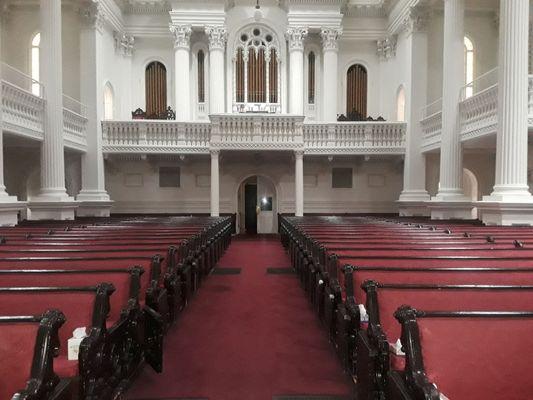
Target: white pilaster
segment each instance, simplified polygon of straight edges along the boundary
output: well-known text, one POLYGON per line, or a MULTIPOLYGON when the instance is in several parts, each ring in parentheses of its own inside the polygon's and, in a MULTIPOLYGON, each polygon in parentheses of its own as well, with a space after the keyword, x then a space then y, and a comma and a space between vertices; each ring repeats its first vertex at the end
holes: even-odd
POLYGON ((418 8, 413 8, 410 12, 405 22, 406 26, 407 55, 409 76, 404 89, 406 94, 406 114, 407 121, 406 148, 404 168, 404 186, 398 202, 399 206, 399 212, 401 216, 429 216, 429 210, 425 202, 431 199, 425 188, 425 174, 426 170, 425 157, 421 150, 422 134, 420 123, 420 111, 427 100, 428 42, 426 29, 427 17, 425 10, 418 8))
POLYGON ((490 196, 485 196, 482 202, 477 203, 481 212, 483 222, 490 224, 506 225, 517 224, 533 224, 533 199, 529 191, 527 182, 528 146, 528 76, 529 0, 516 0, 510 1, 500 0, 499 82, 498 113, 498 123, 496 155, 495 186, 490 196))
POLYGON ((209 26, 204 28, 209 40, 209 105, 210 113, 214 114, 223 113, 225 112, 225 76, 224 59, 227 36, 227 30, 225 26, 209 26))
POLYGON ((82 188, 77 197, 80 204, 76 214, 80 216, 91 216, 104 217, 109 216, 112 203, 105 189, 105 175, 102 148, 102 135, 101 122, 104 116, 103 103, 104 80, 103 65, 103 37, 102 33, 104 22, 103 14, 99 3, 93 3, 81 12, 84 22, 80 34, 80 52, 81 56, 80 71, 80 84, 81 102, 86 105, 88 122, 87 127, 87 151, 82 157, 82 188))
POLYGON ((176 25, 170 24, 170 30, 174 36, 175 65, 174 63, 175 77, 174 81, 175 89, 175 95, 176 121, 189 121, 191 118, 190 71, 190 40, 192 29, 190 25, 176 25))
POLYGON ((62 48, 61 31, 62 27, 61 6, 61 0, 40 0, 41 43, 40 58, 40 70, 41 81, 45 88, 45 99, 44 138, 41 147, 41 187, 39 195, 30 199, 28 218, 33 219, 73 219, 77 203, 67 195, 65 186, 63 130, 62 77, 62 48))
POLYGON ((289 113, 297 115, 304 115, 304 40, 308 33, 307 27, 290 27, 287 29, 286 36, 289 47, 290 60, 289 85, 289 113))
POLYGON ((323 120, 326 122, 335 122, 337 119, 338 106, 337 108, 338 90, 338 41, 342 33, 342 28, 322 28, 320 34, 321 34, 323 49, 323 120))
POLYGON ((211 156, 211 188, 210 186, 211 194, 211 216, 219 216, 220 208, 219 180, 219 150, 213 150, 210 152, 211 156))
POLYGON ((304 182, 303 161, 303 157, 304 153, 301 149, 294 152, 295 158, 295 216, 304 216, 304 182))
POLYGON ((462 187, 462 146, 460 140, 460 129, 459 110, 460 92, 464 82, 465 67, 464 52, 464 17, 465 9, 464 0, 444 0, 444 44, 443 57, 445 61, 443 67, 442 133, 441 138, 440 169, 440 187, 436 196, 429 205, 431 210, 431 218, 436 219, 472 219, 472 205, 470 199, 464 195, 462 187))

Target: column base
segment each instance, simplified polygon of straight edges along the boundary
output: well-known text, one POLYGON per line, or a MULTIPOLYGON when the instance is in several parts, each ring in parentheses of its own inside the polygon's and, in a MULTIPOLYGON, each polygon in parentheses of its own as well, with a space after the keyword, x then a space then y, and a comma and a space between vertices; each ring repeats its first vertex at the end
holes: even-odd
POLYGON ((471 200, 463 196, 459 199, 450 200, 452 199, 442 200, 438 198, 434 198, 426 203, 430 211, 431 220, 469 220, 476 219, 475 209, 471 200))
POLYGON ((28 203, 28 220, 73 220, 75 217, 75 211, 79 204, 73 197, 69 197, 65 192, 57 191, 44 192, 35 197, 30 199, 28 203))
POLYGON ((430 215, 427 203, 430 199, 429 194, 424 190, 415 191, 403 191, 400 195, 399 199, 396 203, 398 204, 399 212, 399 216, 404 217, 426 217, 430 215))
POLYGON ((93 191, 83 190, 76 196, 76 200, 79 202, 79 206, 76 212, 76 217, 109 217, 113 203, 106 191, 93 191))
POLYGON ((483 200, 475 203, 480 213, 480 218, 485 225, 505 225, 503 226, 520 225, 533 226, 533 197, 528 192, 521 195, 509 195, 507 196, 495 193, 489 196, 484 196, 483 200))
POLYGON ((24 202, 18 201, 16 196, 10 196, 6 195, 0 195, 0 226, 14 226, 18 224, 19 220, 19 215, 20 211, 25 210, 28 203, 24 202))

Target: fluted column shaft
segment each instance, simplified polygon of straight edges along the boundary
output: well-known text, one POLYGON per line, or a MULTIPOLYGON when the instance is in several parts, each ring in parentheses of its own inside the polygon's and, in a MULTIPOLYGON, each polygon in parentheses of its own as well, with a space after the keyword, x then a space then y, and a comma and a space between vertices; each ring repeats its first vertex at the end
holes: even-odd
POLYGON ((176 117, 176 121, 189 121, 191 117, 190 73, 190 38, 192 31, 191 26, 185 25, 174 25, 170 24, 170 29, 174 36, 175 66, 174 64, 175 76, 174 82, 175 86, 175 95, 176 117))
POLYGON ((399 201, 425 201, 430 199, 425 187, 425 176, 426 168, 424 155, 421 150, 422 133, 420 123, 420 110, 426 105, 427 95, 427 73, 428 41, 426 29, 426 17, 413 10, 409 19, 407 45, 408 64, 409 76, 406 85, 406 116, 407 120, 406 149, 404 168, 404 186, 399 201))
MULTIPOLYGON (((0 197, 6 195, 4 175, 4 167, 3 146, 3 122, 2 91, 0 86, 0 197)), ((0 62, 2 62, 1 58, 2 50, 2 43, 3 37, 2 33, 3 25, 3 20, 0 16, 0 62)))
POLYGON ((206 27, 205 30, 209 40, 209 108, 211 114, 224 113, 225 111, 225 79, 221 78, 225 76, 224 65, 224 58, 227 35, 227 29, 223 26, 216 26, 212 27, 206 27))
POLYGON ((295 216, 303 216, 304 212, 304 183, 303 160, 303 151, 295 151, 295 216))
POLYGON ((306 28, 300 27, 289 27, 286 34, 289 46, 289 57, 290 69, 289 74, 290 78, 289 83, 289 112, 296 115, 304 115, 304 40, 308 32, 306 28))
POLYGON ((211 151, 211 184, 210 188, 211 192, 211 216, 219 216, 220 208, 219 201, 220 203, 219 182, 219 151, 211 151))
POLYGON ((61 7, 61 0, 40 0, 40 9, 41 40, 40 61, 40 77, 45 89, 45 99, 44 138, 41 148, 41 195, 57 197, 66 197, 64 162, 63 126, 63 107, 62 98, 63 94, 62 83, 62 45, 61 32, 62 28, 61 7))
POLYGON ((440 158, 440 188, 437 197, 443 199, 463 196, 462 183, 462 149, 460 141, 460 129, 459 110, 460 92, 464 82, 465 65, 464 54, 464 0, 444 0, 444 22, 443 83, 441 153, 440 158))
POLYGON ((499 82, 498 122, 495 181, 494 191, 490 197, 498 196, 502 197, 513 196, 531 196, 528 190, 527 177, 528 151, 528 58, 529 0, 500 0, 499 82))
POLYGON ((343 31, 339 28, 321 28, 321 34, 323 49, 323 121, 328 122, 335 122, 337 119, 338 106, 337 108, 338 92, 338 41, 343 31))

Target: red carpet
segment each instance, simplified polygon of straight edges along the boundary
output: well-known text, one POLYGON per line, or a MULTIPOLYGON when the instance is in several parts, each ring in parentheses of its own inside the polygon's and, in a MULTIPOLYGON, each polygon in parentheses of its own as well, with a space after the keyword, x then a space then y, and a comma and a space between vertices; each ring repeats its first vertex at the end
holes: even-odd
POLYGON ((127 399, 206 398, 213 400, 271 400, 274 395, 350 395, 352 383, 343 372, 331 346, 294 275, 265 273, 268 267, 288 267, 290 262, 277 237, 259 238, 255 240, 234 240, 217 267, 242 268, 240 275, 212 275, 205 282, 197 295, 165 338, 164 372, 158 375, 146 367, 127 394, 127 399))

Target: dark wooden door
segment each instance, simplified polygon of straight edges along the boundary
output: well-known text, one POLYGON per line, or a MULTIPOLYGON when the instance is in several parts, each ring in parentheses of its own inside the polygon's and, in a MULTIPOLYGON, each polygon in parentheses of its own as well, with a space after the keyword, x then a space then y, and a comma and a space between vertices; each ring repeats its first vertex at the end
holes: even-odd
POLYGON ((257 184, 245 184, 245 228, 247 234, 257 234, 257 215, 256 211, 257 201, 257 184))

